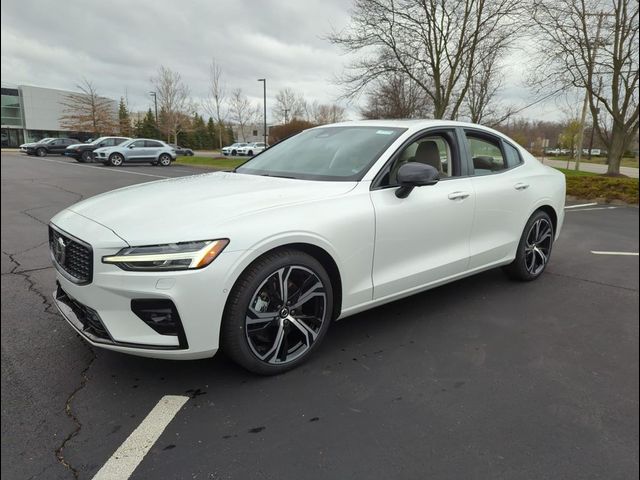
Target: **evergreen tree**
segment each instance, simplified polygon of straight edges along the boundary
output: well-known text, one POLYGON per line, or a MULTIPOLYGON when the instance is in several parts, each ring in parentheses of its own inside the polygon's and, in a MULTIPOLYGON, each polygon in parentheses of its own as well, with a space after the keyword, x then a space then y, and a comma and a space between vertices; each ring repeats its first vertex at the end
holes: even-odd
POLYGON ((145 138, 151 138, 160 139, 160 133, 157 128, 153 112, 150 108, 141 122, 137 122, 136 131, 136 137, 145 138))
POLYGON ((220 143, 219 140, 219 131, 216 127, 212 117, 209 117, 207 124, 207 140, 206 149, 216 149, 220 143))
POLYGON ((126 105, 125 100, 121 96, 118 113, 119 127, 119 134, 128 137, 132 135, 132 130, 130 114, 126 105))

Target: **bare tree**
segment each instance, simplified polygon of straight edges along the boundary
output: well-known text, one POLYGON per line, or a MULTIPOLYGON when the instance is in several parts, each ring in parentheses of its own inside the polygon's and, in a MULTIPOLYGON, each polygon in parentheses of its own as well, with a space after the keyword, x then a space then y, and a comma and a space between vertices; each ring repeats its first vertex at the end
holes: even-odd
POLYGON ((248 126, 255 122, 260 113, 257 105, 252 105, 248 98, 243 93, 242 89, 238 88, 232 91, 230 101, 230 112, 232 121, 237 124, 242 140, 246 142, 247 133, 246 130, 248 126))
POLYGON ((305 102, 304 107, 304 115, 307 121, 316 125, 321 125, 340 122, 345 120, 345 108, 335 103, 325 104, 321 104, 315 100, 314 102, 310 103, 305 102))
POLYGON ((392 119, 417 118, 430 116, 431 104, 428 97, 420 87, 406 76, 396 73, 392 73, 383 76, 375 81, 367 96, 366 106, 360 109, 361 116, 367 119, 387 118, 392 119))
POLYGON ((222 68, 216 62, 214 58, 210 64, 209 73, 209 80, 208 93, 206 98, 202 105, 204 109, 216 122, 219 132, 219 147, 223 148, 223 133, 228 113, 226 106, 226 89, 222 79, 222 68))
POLYGON ((490 126, 495 126, 499 125, 516 113, 521 111, 528 107, 517 109, 513 106, 504 106, 497 97, 502 85, 502 77, 498 67, 499 56, 503 52, 494 49, 483 56, 477 67, 476 72, 469 81, 469 87, 463 103, 463 114, 473 123, 484 124, 490 126))
POLYGON ((180 122, 185 114, 189 114, 193 108, 189 99, 190 95, 190 91, 187 85, 182 82, 180 73, 160 65, 157 75, 152 78, 152 83, 155 89, 159 106, 163 114, 159 127, 166 136, 169 142, 173 136, 174 143, 177 143, 177 138, 180 122))
POLYGON ((523 0, 464 0, 456 1, 434 0, 355 0, 350 25, 345 31, 334 33, 328 39, 349 53, 361 53, 360 58, 354 62, 340 80, 344 87, 346 98, 354 98, 373 82, 386 74, 398 74, 408 77, 430 98, 435 118, 458 118, 470 84, 481 64, 490 60, 489 52, 506 50, 518 38, 516 34, 523 24, 517 18, 522 8, 523 0))
POLYGON ((608 175, 619 175, 621 157, 634 140, 639 125, 638 92, 639 39, 638 34, 639 4, 637 0, 534 0, 533 17, 537 25, 538 40, 540 55, 532 82, 537 90, 564 90, 576 87, 585 92, 586 106, 590 111, 594 129, 608 150, 608 175))
POLYGON ((302 118, 305 112, 305 105, 306 103, 302 95, 289 88, 284 88, 277 93, 275 99, 275 105, 272 110, 273 116, 281 123, 285 123, 296 118, 302 118))
POLYGON ((81 83, 77 85, 78 93, 71 93, 65 96, 61 104, 63 107, 63 115, 59 118, 62 129, 78 132, 89 132, 96 136, 103 134, 115 134, 118 129, 118 123, 114 106, 114 102, 110 99, 100 96, 92 82, 84 78, 81 83))

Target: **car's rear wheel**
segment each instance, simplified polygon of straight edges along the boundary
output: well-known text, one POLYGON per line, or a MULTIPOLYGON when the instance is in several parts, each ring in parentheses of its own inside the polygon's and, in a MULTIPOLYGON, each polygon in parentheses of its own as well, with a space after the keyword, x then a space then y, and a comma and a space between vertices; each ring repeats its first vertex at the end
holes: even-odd
POLYGON ((110 165, 115 167, 120 166, 124 163, 124 157, 120 154, 118 153, 114 153, 109 156, 109 163, 110 165))
POLYGON ((333 294, 330 279, 322 265, 314 258, 300 251, 287 249, 273 252, 257 260, 241 275, 231 292, 225 310, 221 332, 222 350, 236 362, 248 370, 258 374, 267 375, 278 374, 293 368, 304 362, 319 345, 324 337, 332 319, 333 294))
POLYGON ((542 210, 538 210, 531 216, 526 225, 520 240, 514 261, 503 269, 511 278, 522 281, 529 281, 537 279, 544 271, 549 261, 553 245, 554 235, 554 230, 553 223, 549 215, 542 210))
POLYGON ((47 154, 47 150, 44 148, 38 148, 36 151, 36 155, 40 157, 45 157, 47 154))
POLYGON ((163 154, 159 156, 158 162, 160 165, 165 167, 170 165, 171 163, 171 156, 167 154, 163 154))
POLYGON ((93 161, 93 153, 89 151, 83 151, 81 155, 81 161, 85 163, 88 163, 93 161))

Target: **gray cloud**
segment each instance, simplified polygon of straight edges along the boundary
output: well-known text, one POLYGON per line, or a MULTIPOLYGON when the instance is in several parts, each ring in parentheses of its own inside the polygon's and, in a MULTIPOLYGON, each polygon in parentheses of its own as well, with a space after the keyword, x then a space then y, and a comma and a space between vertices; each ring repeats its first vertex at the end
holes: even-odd
MULTIPOLYGON (((127 94, 132 110, 146 110, 150 105, 150 78, 161 64, 180 72, 196 100, 206 94, 209 63, 214 56, 221 66, 229 89, 241 87, 254 103, 262 100, 262 86, 255 80, 264 77, 268 78, 268 103, 273 104, 273 98, 279 89, 289 87, 299 91, 310 101, 332 102, 340 95, 340 88, 332 83, 334 76, 342 71, 347 58, 323 38, 333 29, 341 29, 348 23, 350 2, 343 0, 220 0, 214 1, 126 0, 96 1, 68 0, 64 2, 49 0, 3 0, 1 4, 2 18, 1 48, 3 81, 72 90, 83 77, 93 81, 101 93, 116 98, 127 94)), ((505 101, 520 100, 526 93, 519 85, 519 76, 507 69, 505 87, 505 101)), ((357 118, 356 107, 351 106, 351 115, 357 118)))

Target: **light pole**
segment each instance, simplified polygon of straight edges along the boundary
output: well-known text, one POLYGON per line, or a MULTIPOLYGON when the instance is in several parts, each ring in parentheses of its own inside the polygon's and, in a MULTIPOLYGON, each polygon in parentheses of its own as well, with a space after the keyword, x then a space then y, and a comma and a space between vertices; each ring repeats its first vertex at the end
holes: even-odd
POLYGON ((155 117, 156 127, 158 124, 158 118, 157 99, 157 95, 155 91, 152 91, 148 93, 154 98, 155 117))
POLYGON ((266 111, 267 113, 266 106, 266 80, 267 79, 263 78, 262 79, 258 79, 258 81, 263 83, 263 128, 264 142, 266 148, 267 142, 267 126, 266 111))

